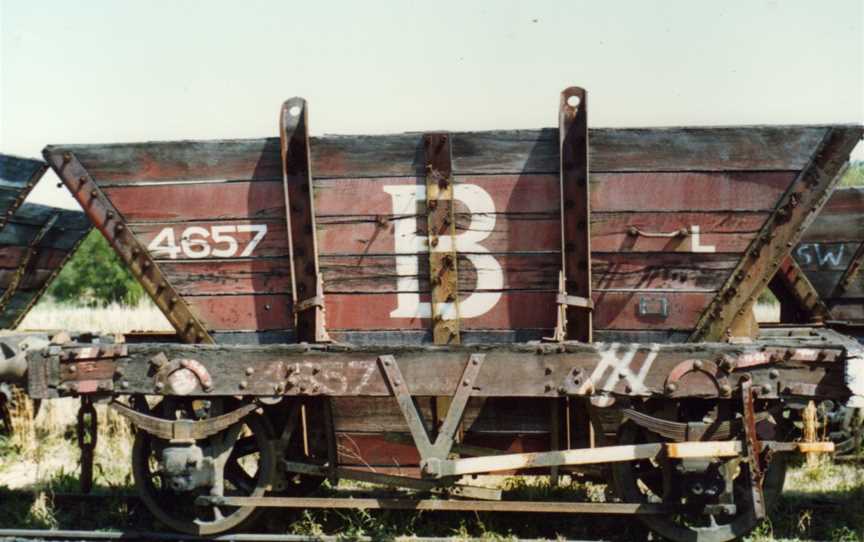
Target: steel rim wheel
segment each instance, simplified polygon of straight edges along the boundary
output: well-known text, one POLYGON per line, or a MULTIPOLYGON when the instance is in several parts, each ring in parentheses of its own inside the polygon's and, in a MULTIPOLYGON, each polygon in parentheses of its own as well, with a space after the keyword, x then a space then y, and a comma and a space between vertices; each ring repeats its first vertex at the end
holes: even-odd
MULTIPOLYGON (((639 517, 650 529, 664 537, 677 542, 727 542, 748 534, 758 522, 752 510, 746 463, 740 462, 740 471, 734 482, 734 497, 738 510, 734 516, 717 519, 712 515, 646 515, 639 517), (694 521, 695 517, 701 525, 694 521)), ((616 494, 626 502, 657 502, 662 493, 663 465, 647 461, 641 461, 617 463, 612 465, 613 482, 616 494)), ((776 501, 782 489, 786 471, 786 459, 784 454, 775 453, 764 477, 763 490, 766 504, 769 509, 776 501)), ((635 444, 660 441, 659 437, 629 421, 620 426, 618 439, 620 444, 635 444)))
MULTIPOLYGON (((178 493, 167 487, 160 473, 157 455, 166 442, 139 429, 135 436, 132 454, 133 475, 136 488, 143 502, 158 519, 175 530, 194 535, 210 535, 230 530, 253 518, 256 507, 198 506, 194 504, 196 496, 213 494, 205 488, 178 493)), ((263 496, 269 489, 275 474, 275 458, 269 425, 263 416, 253 412, 241 421, 242 428, 224 468, 224 482, 221 490, 223 496, 263 496)), ((198 445, 206 444, 205 440, 199 440, 198 445)))

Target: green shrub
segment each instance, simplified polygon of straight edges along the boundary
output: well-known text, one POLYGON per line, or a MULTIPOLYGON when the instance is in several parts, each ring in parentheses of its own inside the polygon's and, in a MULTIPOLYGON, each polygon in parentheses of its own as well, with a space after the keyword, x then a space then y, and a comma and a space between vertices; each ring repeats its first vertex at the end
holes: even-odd
POLYGON ((92 306, 103 306, 113 302, 137 305, 145 295, 145 291, 126 268, 101 234, 95 229, 90 232, 49 288, 48 294, 60 302, 70 302, 92 306))

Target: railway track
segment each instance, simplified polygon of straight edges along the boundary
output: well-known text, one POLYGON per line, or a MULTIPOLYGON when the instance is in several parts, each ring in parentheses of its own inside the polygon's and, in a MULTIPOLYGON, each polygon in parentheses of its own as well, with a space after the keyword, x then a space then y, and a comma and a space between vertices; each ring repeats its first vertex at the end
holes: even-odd
MULTIPOLYGON (((345 539, 335 535, 315 536, 283 534, 262 534, 258 533, 238 534, 230 534, 211 537, 198 537, 187 535, 159 532, 131 531, 53 530, 1 529, 0 534, 0 540, 7 541, 27 540, 64 541, 140 540, 145 541, 197 541, 202 540, 225 542, 323 542, 336 541, 345 539)), ((442 542, 454 540, 449 537, 419 537, 407 536, 392 539, 396 541, 427 542, 442 542)), ((351 540, 364 541, 373 541, 373 537, 358 537, 351 540)), ((540 542, 541 539, 518 539, 517 542, 540 542)), ((603 541, 570 540, 562 542, 601 542, 603 541)))

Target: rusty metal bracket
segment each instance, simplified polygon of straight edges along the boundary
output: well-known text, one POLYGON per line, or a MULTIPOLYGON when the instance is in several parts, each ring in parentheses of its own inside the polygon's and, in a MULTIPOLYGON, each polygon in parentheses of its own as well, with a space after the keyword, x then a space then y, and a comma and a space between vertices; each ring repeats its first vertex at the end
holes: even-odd
POLYGON ((757 519, 763 519, 766 514, 766 505, 763 490, 763 480, 764 474, 760 457, 762 445, 758 439, 752 382, 748 374, 741 382, 742 405, 743 421, 745 437, 745 444, 749 466, 749 473, 754 514, 757 519))
POLYGON ((457 250, 455 245, 456 231, 455 211, 451 153, 451 141, 447 134, 441 133, 424 134, 426 185, 426 198, 431 294, 431 312, 434 344, 460 344, 460 320, 458 290, 457 250))
POLYGON ((164 440, 197 440, 206 438, 219 433, 239 422, 259 406, 254 403, 246 404, 229 413, 203 420, 169 420, 147 415, 116 401, 109 404, 117 413, 126 418, 139 429, 164 440))
POLYGON ((6 306, 13 297, 27 275, 32 270, 31 267, 35 262, 34 256, 38 255, 38 246, 57 221, 60 213, 55 213, 51 217, 40 229, 30 242, 24 256, 21 260, 9 284, 0 299, 0 312, 4 311, 6 306))
POLYGON ((840 278, 832 293, 829 297, 832 298, 842 297, 850 286, 854 278, 861 270, 864 265, 864 241, 858 247, 840 278))
POLYGON ((718 341, 729 335, 736 326, 736 320, 749 318, 750 308, 776 272, 780 265, 800 239, 802 234, 825 204, 839 180, 850 153, 857 143, 860 136, 858 128, 836 128, 828 128, 819 146, 793 183, 789 186, 738 264, 712 301, 702 314, 690 337, 690 341, 718 341))
POLYGON ((323 287, 323 280, 320 272, 317 245, 308 125, 308 109, 306 101, 298 96, 284 101, 280 114, 280 135, 285 204, 291 264, 293 298, 298 340, 308 342, 330 342, 326 329, 323 287))
POLYGON ((129 229, 125 220, 95 183, 87 170, 72 152, 56 152, 46 148, 45 158, 78 202, 91 221, 100 231, 132 274, 165 315, 183 341, 190 343, 210 343, 214 342, 203 323, 195 316, 186 302, 171 285, 146 248, 129 229))
POLYGON ((415 444, 421 457, 421 466, 425 474, 432 474, 439 471, 437 467, 440 462, 445 461, 454 444, 454 440, 468 401, 474 390, 474 384, 485 359, 485 354, 477 353, 471 355, 464 369, 444 420, 433 443, 430 439, 428 432, 421 418, 394 356, 384 355, 378 357, 379 364, 394 396, 407 423, 415 444))
MULTIPOLYGON (((560 180, 562 260, 563 280, 561 292, 565 297, 571 296, 591 300, 590 214, 587 103, 587 92, 579 87, 570 87, 563 90, 560 97, 559 116, 560 180)), ((559 303, 556 338, 592 342, 592 315, 590 307, 578 304, 563 304, 559 303)))
POLYGON ((94 457, 95 448, 98 438, 98 417, 92 401, 89 397, 83 396, 81 399, 81 404, 77 416, 77 440, 81 454, 80 459, 81 468, 80 485, 82 493, 88 493, 92 490, 94 457))

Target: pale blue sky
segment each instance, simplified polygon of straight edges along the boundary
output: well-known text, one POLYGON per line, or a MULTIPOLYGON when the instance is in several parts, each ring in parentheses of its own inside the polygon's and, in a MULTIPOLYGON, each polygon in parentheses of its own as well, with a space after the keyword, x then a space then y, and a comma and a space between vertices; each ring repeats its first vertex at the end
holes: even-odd
MULTIPOLYGON (((556 125, 558 92, 573 83, 589 89, 591 126, 645 126, 786 123, 864 122, 864 0, 808 1, 615 1, 484 2, 438 0, 418 2, 156 1, 0 1, 0 151, 37 157, 46 143, 114 142, 167 139, 277 136, 278 107, 285 98, 299 94, 309 99, 312 133, 374 133, 442 129, 532 128, 556 125)), ((52 179, 39 188, 36 198, 57 202, 59 193, 52 179)))

